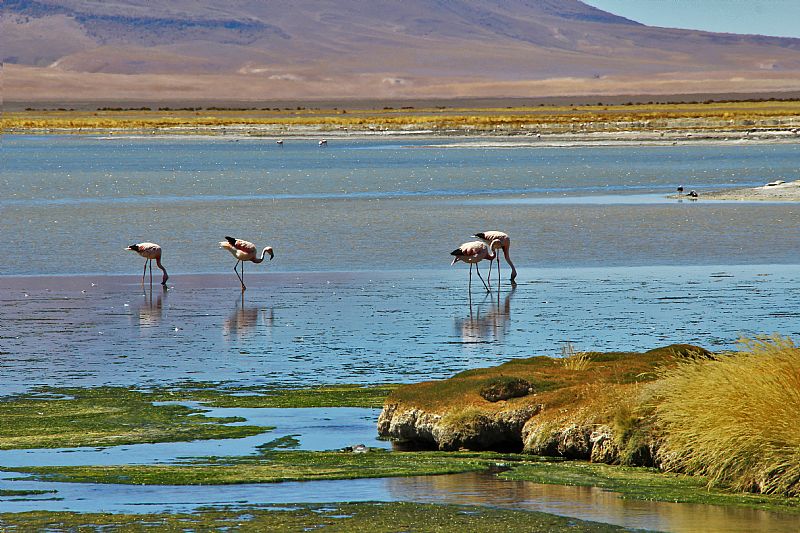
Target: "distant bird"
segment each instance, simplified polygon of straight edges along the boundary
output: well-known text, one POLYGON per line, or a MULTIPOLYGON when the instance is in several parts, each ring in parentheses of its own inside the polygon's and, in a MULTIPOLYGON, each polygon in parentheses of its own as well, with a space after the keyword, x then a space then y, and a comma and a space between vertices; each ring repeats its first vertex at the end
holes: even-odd
MULTIPOLYGON (((506 261, 512 269, 510 280, 513 283, 517 275, 517 272, 513 263, 510 258, 509 250, 510 248, 510 237, 506 233, 499 231, 488 231, 484 232, 480 232, 472 235, 487 243, 497 240, 500 241, 499 246, 493 248, 494 252, 499 248, 503 249, 504 256, 506 261)), ((500 278, 500 266, 499 257, 497 257, 498 271, 498 281, 500 278)))
POLYGON ((319 146, 326 146, 327 144, 327 140, 325 139, 323 139, 318 142, 319 146))
POLYGON ((677 187, 677 192, 680 194, 684 192, 684 187, 682 185, 677 187))
POLYGON ((488 286, 480 274, 478 263, 485 259, 493 261, 497 255, 492 251, 500 248, 500 243, 499 239, 494 239, 489 246, 481 241, 472 241, 463 244, 451 252, 454 257, 451 266, 460 261, 470 264, 469 285, 471 291, 472 266, 475 265, 478 275, 487 291, 491 292, 488 286))
POLYGON ((146 242, 133 244, 125 249, 129 251, 134 251, 146 259, 142 277, 142 284, 144 284, 145 273, 147 272, 148 262, 150 266, 150 282, 152 285, 152 259, 156 261, 157 267, 163 271, 162 285, 166 285, 168 278, 167 270, 165 268, 161 263, 162 249, 158 244, 146 242))
POLYGON ((699 196, 699 194, 694 190, 692 190, 686 195, 692 198, 698 198, 699 196))
POLYGON ((249 261, 256 263, 261 263, 264 259, 265 255, 269 254, 271 261, 274 256, 272 247, 266 246, 262 251, 260 258, 257 255, 257 247, 252 243, 247 241, 226 236, 226 240, 219 243, 221 248, 229 251, 238 260, 234 268, 235 273, 240 280, 242 291, 247 290, 243 280, 244 262, 249 261), (237 266, 242 263, 241 276, 238 271, 237 266))
POLYGON ((279 139, 279 140, 276 141, 276 144, 281 145, 285 144, 284 143, 284 141, 279 139))

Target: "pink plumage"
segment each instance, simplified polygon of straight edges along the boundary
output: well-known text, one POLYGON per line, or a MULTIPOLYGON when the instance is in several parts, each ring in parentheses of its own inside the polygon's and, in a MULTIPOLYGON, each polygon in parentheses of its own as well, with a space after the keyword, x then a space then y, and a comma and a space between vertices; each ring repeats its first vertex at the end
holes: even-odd
POLYGON ((490 261, 494 260, 496 255, 493 250, 498 249, 500 245, 498 240, 495 240, 489 245, 481 241, 473 241, 462 244, 450 254, 454 256, 451 266, 460 261, 470 264, 469 285, 471 290, 472 268, 474 264, 478 275, 487 291, 491 291, 483 279, 480 273, 478 263, 485 259, 490 261))
MULTIPOLYGON (((495 230, 475 233, 474 236, 487 243, 493 243, 494 241, 498 241, 498 243, 492 245, 494 250, 502 248, 505 260, 511 268, 511 274, 510 281, 513 283, 517 275, 516 269, 510 257, 510 238, 507 233, 495 230)), ((500 260, 497 256, 498 280, 500 275, 500 260)), ((491 272, 491 264, 490 266, 490 274, 491 272)))
POLYGON ((158 268, 159 268, 163 271, 163 275, 161 284, 165 286, 168 279, 167 269, 161 264, 162 248, 158 244, 147 242, 142 242, 144 243, 132 244, 125 249, 129 251, 134 251, 142 257, 146 259, 142 279, 142 285, 144 282, 144 278, 147 271, 148 262, 150 266, 150 281, 152 285, 152 261, 155 260, 158 268))
POLYGON ((241 283, 242 291, 246 290, 243 278, 244 262, 249 261, 255 263, 261 263, 264 259, 266 254, 269 254, 271 260, 274 258, 273 248, 268 246, 263 249, 260 257, 257 256, 257 248, 255 244, 244 240, 226 236, 226 240, 219 243, 221 248, 229 251, 237 260, 234 270, 241 283), (241 262, 242 273, 240 276, 237 268, 241 262))

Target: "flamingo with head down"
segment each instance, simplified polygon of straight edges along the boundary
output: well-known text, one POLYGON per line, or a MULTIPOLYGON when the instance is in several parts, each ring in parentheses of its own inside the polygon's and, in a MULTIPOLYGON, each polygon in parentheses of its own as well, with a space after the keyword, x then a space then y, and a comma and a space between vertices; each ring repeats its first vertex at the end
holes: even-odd
POLYGON ((221 248, 229 251, 237 260, 234 270, 240 281, 242 291, 247 290, 243 280, 244 264, 245 261, 250 261, 254 263, 261 263, 264 259, 267 253, 272 261, 274 255, 272 247, 268 246, 263 249, 260 257, 257 256, 257 247, 251 242, 226 236, 226 240, 219 243, 221 248), (237 266, 242 263, 241 276, 238 271, 237 266))
POLYGON ((158 268, 163 271, 163 275, 161 284, 166 286, 166 283, 169 277, 165 268, 161 263, 162 249, 158 244, 147 242, 142 242, 144 243, 132 244, 125 249, 129 251, 134 251, 146 259, 142 277, 142 284, 144 284, 145 273, 147 272, 148 263, 150 266, 150 282, 152 286, 152 261, 155 260, 158 268))
POLYGON ((470 264, 469 290, 471 291, 472 265, 475 265, 478 275, 487 291, 491 292, 488 286, 480 274, 478 263, 487 258, 490 262, 494 260, 496 256, 495 250, 500 247, 498 239, 494 239, 489 245, 481 241, 472 241, 463 244, 451 252, 454 257, 451 266, 460 261, 470 264))
MULTIPOLYGON (((473 235, 486 243, 491 243, 493 252, 501 248, 502 248, 504 256, 506 261, 512 269, 510 280, 514 284, 517 273, 515 266, 511 260, 509 252, 510 246, 510 237, 504 232, 494 230, 490 231, 480 232, 473 235), (494 241, 498 241, 498 244, 494 244, 494 241)), ((500 262, 499 255, 495 254, 497 262, 498 276, 498 284, 500 279, 500 262)), ((491 273, 491 263, 490 265, 490 275, 491 273)))

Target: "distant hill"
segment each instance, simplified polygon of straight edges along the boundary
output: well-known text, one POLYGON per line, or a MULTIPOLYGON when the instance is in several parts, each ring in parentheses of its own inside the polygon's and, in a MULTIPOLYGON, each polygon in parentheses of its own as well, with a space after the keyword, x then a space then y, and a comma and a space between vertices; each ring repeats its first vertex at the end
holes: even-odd
POLYGON ((121 0, 98 2, 91 0, 7 0, 0 22, 7 99, 193 98, 262 99, 267 98, 521 96, 564 94, 658 93, 676 92, 785 90, 800 89, 800 39, 728 34, 648 27, 572 0, 174 0, 159 3, 146 0, 121 0))

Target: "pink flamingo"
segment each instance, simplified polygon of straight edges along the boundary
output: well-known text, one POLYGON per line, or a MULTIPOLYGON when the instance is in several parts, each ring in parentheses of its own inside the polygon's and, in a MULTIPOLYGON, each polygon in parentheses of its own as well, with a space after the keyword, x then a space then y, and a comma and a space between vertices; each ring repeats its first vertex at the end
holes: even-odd
MULTIPOLYGON (((509 254, 510 242, 510 237, 506 233, 499 231, 488 231, 484 232, 480 232, 472 235, 487 243, 492 243, 493 251, 502 248, 506 262, 508 263, 512 270, 510 280, 513 284, 517 274, 517 272, 509 254), (493 244, 494 240, 500 241, 498 245, 493 244)), ((498 274, 498 285, 500 278, 500 262, 499 255, 495 254, 496 255, 498 274)), ((491 275, 491 263, 490 266, 489 278, 491 275)))
POLYGON ((260 263, 264 260, 265 254, 269 254, 271 261, 274 256, 272 247, 267 246, 262 251, 260 258, 257 255, 257 247, 252 243, 247 241, 226 236, 226 240, 219 243, 221 248, 229 251, 233 256, 237 258, 237 262, 233 269, 240 280, 242 291, 247 290, 243 280, 244 268, 244 262, 249 261, 256 263, 260 263), (241 277, 236 267, 241 263, 242 264, 241 273, 241 277))
POLYGON ((142 284, 144 284, 145 273, 147 272, 148 262, 150 266, 150 282, 152 286, 152 261, 155 259, 158 268, 160 268, 163 272, 163 276, 161 284, 166 286, 168 278, 167 270, 165 268, 161 263, 162 249, 158 244, 146 242, 133 244, 126 248, 125 250, 134 251, 146 259, 142 278, 142 284))
POLYGON ((491 292, 485 281, 483 279, 480 273, 478 263, 487 258, 491 263, 495 258, 497 254, 492 251, 499 248, 499 239, 494 239, 489 246, 481 241, 474 241, 465 243, 450 253, 454 256, 451 266, 460 261, 470 264, 470 268, 469 287, 471 292, 472 265, 475 265, 478 275, 487 291, 491 292))

